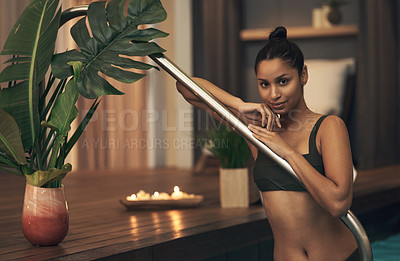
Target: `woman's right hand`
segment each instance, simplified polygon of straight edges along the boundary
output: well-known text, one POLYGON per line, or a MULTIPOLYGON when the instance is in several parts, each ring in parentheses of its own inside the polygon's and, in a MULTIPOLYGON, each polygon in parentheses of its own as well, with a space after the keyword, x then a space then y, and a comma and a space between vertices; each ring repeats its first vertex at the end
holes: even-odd
POLYGON ((262 127, 266 127, 268 131, 272 131, 273 128, 275 124, 280 128, 282 127, 277 114, 276 114, 267 106, 263 103, 258 103, 244 102, 239 105, 238 110, 243 116, 247 119, 248 123, 255 125, 260 125, 260 122, 262 127))

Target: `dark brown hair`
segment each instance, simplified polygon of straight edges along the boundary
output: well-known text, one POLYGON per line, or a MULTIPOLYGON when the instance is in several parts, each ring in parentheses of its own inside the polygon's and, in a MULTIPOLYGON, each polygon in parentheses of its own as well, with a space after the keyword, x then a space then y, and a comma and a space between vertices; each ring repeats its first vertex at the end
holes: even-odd
POLYGON ((300 76, 303 69, 304 63, 304 56, 302 52, 298 46, 294 43, 288 40, 287 39, 287 31, 285 27, 280 26, 270 33, 269 37, 265 45, 258 53, 255 63, 255 72, 257 73, 258 66, 261 61, 266 60, 271 60, 277 58, 281 59, 286 62, 298 71, 300 76))

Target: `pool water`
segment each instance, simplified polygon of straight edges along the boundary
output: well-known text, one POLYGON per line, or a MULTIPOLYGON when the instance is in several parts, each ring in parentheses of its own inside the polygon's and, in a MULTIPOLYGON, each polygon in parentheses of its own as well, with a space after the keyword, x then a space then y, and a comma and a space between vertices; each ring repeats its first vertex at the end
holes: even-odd
POLYGON ((373 260, 376 261, 400 261, 400 234, 398 234, 381 241, 377 241, 372 243, 371 246, 373 254, 373 260))

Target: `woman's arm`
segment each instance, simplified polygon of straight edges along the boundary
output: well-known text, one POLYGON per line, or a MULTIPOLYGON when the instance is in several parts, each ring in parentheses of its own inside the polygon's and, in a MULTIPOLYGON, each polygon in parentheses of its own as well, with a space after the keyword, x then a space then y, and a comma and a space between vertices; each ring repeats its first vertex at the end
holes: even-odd
MULTIPOLYGON (((218 87, 206 80, 201 78, 193 78, 197 83, 212 94, 226 106, 230 109, 238 110, 237 109, 243 101, 239 98, 232 95, 218 87)), ((176 82, 177 89, 187 101, 198 108, 207 111, 211 109, 195 95, 183 86, 180 82, 176 82)))
MULTIPOLYGON (((192 78, 200 85, 211 93, 217 98, 234 113, 238 117, 240 116, 235 108, 239 107, 239 104, 244 102, 239 98, 234 96, 221 89, 210 82, 206 80, 199 78, 192 78)), ((230 125, 226 122, 206 104, 199 98, 183 86, 180 82, 176 82, 177 89, 180 94, 191 104, 196 107, 207 112, 216 119, 226 125, 228 126, 230 125)))
MULTIPOLYGON (((252 124, 265 126, 266 123, 268 129, 272 129, 272 128, 275 123, 280 127, 281 127, 279 119, 265 104, 261 103, 250 103, 244 102, 238 97, 236 97, 223 90, 210 82, 204 79, 198 78, 193 78, 194 80, 213 95, 221 102, 234 114, 242 120, 247 124, 252 123, 252 124)), ((211 108, 195 95, 185 88, 181 83, 177 82, 176 85, 178 90, 187 101, 191 104, 211 114, 213 117, 222 122, 224 122, 211 108)))
MULTIPOLYGON (((230 111, 247 124, 251 123, 257 125, 266 126, 271 131, 275 123, 280 129, 281 125, 279 119, 264 103, 249 103, 243 102, 240 98, 236 97, 221 89, 205 79, 197 78, 193 78, 195 81, 212 94, 227 107, 230 111)), ((207 112, 216 119, 229 127, 231 126, 199 98, 187 89, 180 83, 176 82, 177 89, 189 103, 207 112)), ((255 160, 258 154, 258 149, 246 139, 246 141, 255 160)))
POLYGON ((339 117, 333 116, 329 116, 323 121, 317 134, 317 140, 323 160, 326 177, 322 175, 299 153, 289 145, 275 132, 262 131, 257 127, 250 126, 250 128, 255 134, 254 136, 262 141, 276 153, 288 162, 305 186, 308 191, 315 200, 333 216, 339 217, 343 216, 350 207, 352 199, 352 159, 350 145, 347 130, 345 124, 339 117))
POLYGON ((324 120, 317 135, 319 135, 320 149, 323 160, 326 178, 321 175, 306 161, 304 157, 297 152, 293 151, 287 155, 286 159, 304 184, 309 192, 317 202, 321 205, 333 216, 340 217, 344 215, 351 205, 352 199, 352 159, 350 146, 347 129, 343 121, 339 117, 331 116, 324 120))
MULTIPOLYGON (((240 105, 244 102, 238 97, 236 97, 227 92, 208 81, 204 79, 195 77, 193 79, 201 86, 212 94, 220 101, 226 106, 230 108, 231 109, 236 109, 240 107, 240 105)), ((199 102, 203 103, 199 98, 188 90, 179 82, 176 83, 178 91, 184 96, 186 100, 191 101, 199 102)))

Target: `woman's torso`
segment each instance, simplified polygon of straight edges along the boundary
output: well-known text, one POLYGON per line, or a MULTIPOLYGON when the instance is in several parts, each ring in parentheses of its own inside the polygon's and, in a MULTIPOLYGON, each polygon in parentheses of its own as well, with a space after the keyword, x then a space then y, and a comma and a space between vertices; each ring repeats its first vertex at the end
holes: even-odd
POLYGON ((273 232, 275 245, 285 254, 289 254, 289 252, 302 252, 308 255, 310 260, 345 260, 356 249, 357 245, 352 234, 342 222, 337 218, 332 216, 327 212, 306 192, 284 191, 269 191, 262 193, 265 211, 270 225, 273 232))
MULTIPOLYGON (((292 177, 285 177, 282 181, 278 181, 277 187, 273 182, 266 186, 266 191, 262 192, 265 211, 274 235, 275 247, 275 252, 279 251, 281 256, 284 254, 287 260, 291 259, 290 253, 298 257, 302 254, 306 255, 306 260, 345 260, 354 250, 357 246, 352 234, 342 222, 337 218, 332 216, 326 211, 306 192, 298 186, 292 177), (283 186, 283 190, 278 186, 283 186)), ((317 138, 318 129, 324 118, 319 115, 315 114, 313 120, 307 125, 303 124, 304 130, 300 133, 281 133, 284 139, 302 154, 306 154, 305 158, 324 176, 323 165, 319 150, 318 137, 317 138), (309 153, 301 153, 307 151, 309 153)), ((271 165, 271 162, 266 163, 256 162, 255 170, 258 171, 257 178, 263 178, 260 174, 264 165, 271 165)), ((275 175, 270 176, 266 175, 266 179, 273 179, 282 174, 275 168, 275 175)), ((265 170, 273 171, 273 167, 266 167, 265 170)))
MULTIPOLYGON (((288 173, 275 162, 266 155, 260 152, 257 157, 253 171, 253 178, 260 191, 272 191, 276 190, 293 191, 306 191, 306 189, 301 185, 288 173)), ((297 126, 288 127, 288 131, 282 133, 283 138, 289 141, 293 147, 302 152, 303 156, 321 175, 325 175, 325 172, 321 155, 317 148, 316 137, 320 126, 327 115, 322 116, 318 116, 316 122, 301 124, 297 128, 297 126)))

